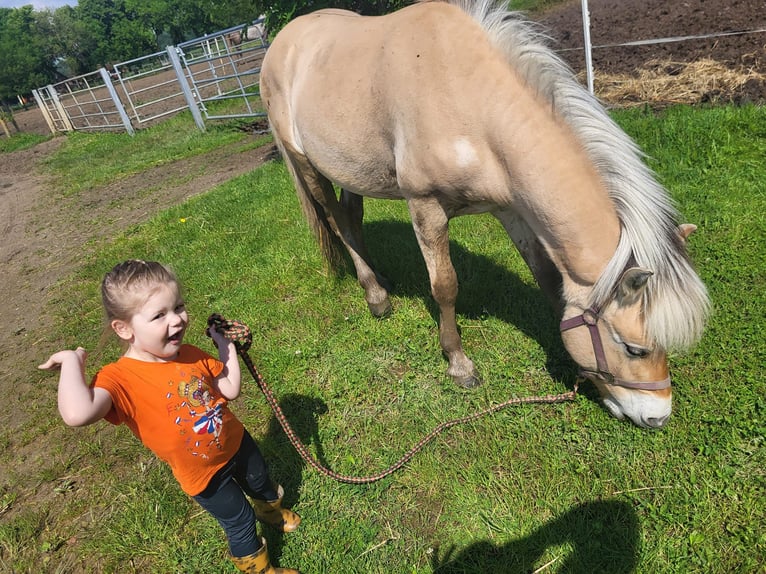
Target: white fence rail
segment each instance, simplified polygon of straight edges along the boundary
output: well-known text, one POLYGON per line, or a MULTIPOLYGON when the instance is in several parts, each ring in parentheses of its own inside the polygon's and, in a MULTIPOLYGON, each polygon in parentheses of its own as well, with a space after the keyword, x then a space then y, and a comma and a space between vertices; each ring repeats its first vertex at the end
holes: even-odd
POLYGON ((681 42, 694 40, 724 38, 723 37, 766 33, 766 28, 759 28, 748 30, 668 37, 629 41, 618 43, 614 43, 592 46, 591 35, 590 13, 588 0, 581 0, 585 66, 587 86, 590 92, 594 94, 594 71, 592 61, 592 53, 594 49, 645 46, 681 42))

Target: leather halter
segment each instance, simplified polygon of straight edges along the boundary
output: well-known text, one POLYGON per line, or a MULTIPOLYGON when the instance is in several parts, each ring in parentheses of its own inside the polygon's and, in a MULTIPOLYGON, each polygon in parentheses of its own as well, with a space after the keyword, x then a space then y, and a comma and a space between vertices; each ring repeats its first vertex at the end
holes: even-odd
POLYGON ((588 327, 596 360, 597 367, 596 371, 580 368, 580 375, 590 378, 595 378, 607 384, 633 389, 646 390, 661 390, 671 386, 671 380, 669 376, 662 380, 645 382, 637 381, 629 381, 615 377, 609 370, 599 330, 597 324, 601 316, 598 308, 591 307, 587 309, 580 315, 561 321, 560 326, 561 332, 584 325, 588 327))

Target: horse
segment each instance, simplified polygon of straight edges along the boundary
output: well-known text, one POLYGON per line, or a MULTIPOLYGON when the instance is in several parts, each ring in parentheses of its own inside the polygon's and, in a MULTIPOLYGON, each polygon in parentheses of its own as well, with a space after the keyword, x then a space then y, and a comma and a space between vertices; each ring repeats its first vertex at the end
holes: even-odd
POLYGON ((294 182, 304 213, 328 261, 337 262, 339 243, 348 252, 371 314, 382 317, 392 311, 386 280, 373 267, 362 236, 363 197, 405 200, 428 273, 432 295, 439 308, 439 343, 448 362, 447 374, 461 387, 480 385, 479 371, 463 349, 456 318, 457 276, 449 255, 449 220, 456 216, 489 212, 497 218, 519 251, 542 290, 556 303, 564 348, 599 391, 602 404, 611 415, 645 428, 663 428, 672 412, 672 395, 667 353, 687 349, 700 339, 711 307, 706 288, 691 263, 685 242, 696 226, 679 223, 677 207, 646 164, 640 147, 612 120, 599 100, 582 87, 569 67, 553 51, 540 26, 495 0, 420 2, 383 16, 369 17, 338 9, 323 9, 292 20, 276 36, 263 61, 259 85, 273 135, 294 182))

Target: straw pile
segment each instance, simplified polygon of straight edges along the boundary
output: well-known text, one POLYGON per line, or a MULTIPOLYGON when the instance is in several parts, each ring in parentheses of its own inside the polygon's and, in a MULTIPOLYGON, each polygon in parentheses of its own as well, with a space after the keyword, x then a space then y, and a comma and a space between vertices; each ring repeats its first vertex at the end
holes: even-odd
MULTIPOLYGON (((719 62, 709 59, 702 59, 694 62, 677 62, 669 60, 650 60, 632 75, 619 74, 609 75, 595 70, 594 75, 594 88, 597 96, 606 103, 618 107, 631 107, 644 105, 663 106, 678 104, 716 103, 736 101, 742 99, 736 95, 748 91, 747 87, 755 83, 759 85, 766 83, 766 75, 756 71, 759 66, 736 69, 732 69, 719 62)), ((585 81, 584 71, 580 80, 585 81)))

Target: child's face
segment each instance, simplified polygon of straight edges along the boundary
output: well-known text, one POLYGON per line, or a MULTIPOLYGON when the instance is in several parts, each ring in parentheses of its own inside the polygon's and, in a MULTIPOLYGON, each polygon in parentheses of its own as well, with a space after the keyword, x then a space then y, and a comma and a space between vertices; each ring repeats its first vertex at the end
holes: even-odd
POLYGON ((115 326, 116 333, 130 344, 126 356, 146 361, 162 361, 174 359, 180 348, 188 321, 188 317, 183 300, 176 284, 159 286, 123 327, 122 331, 115 326))

